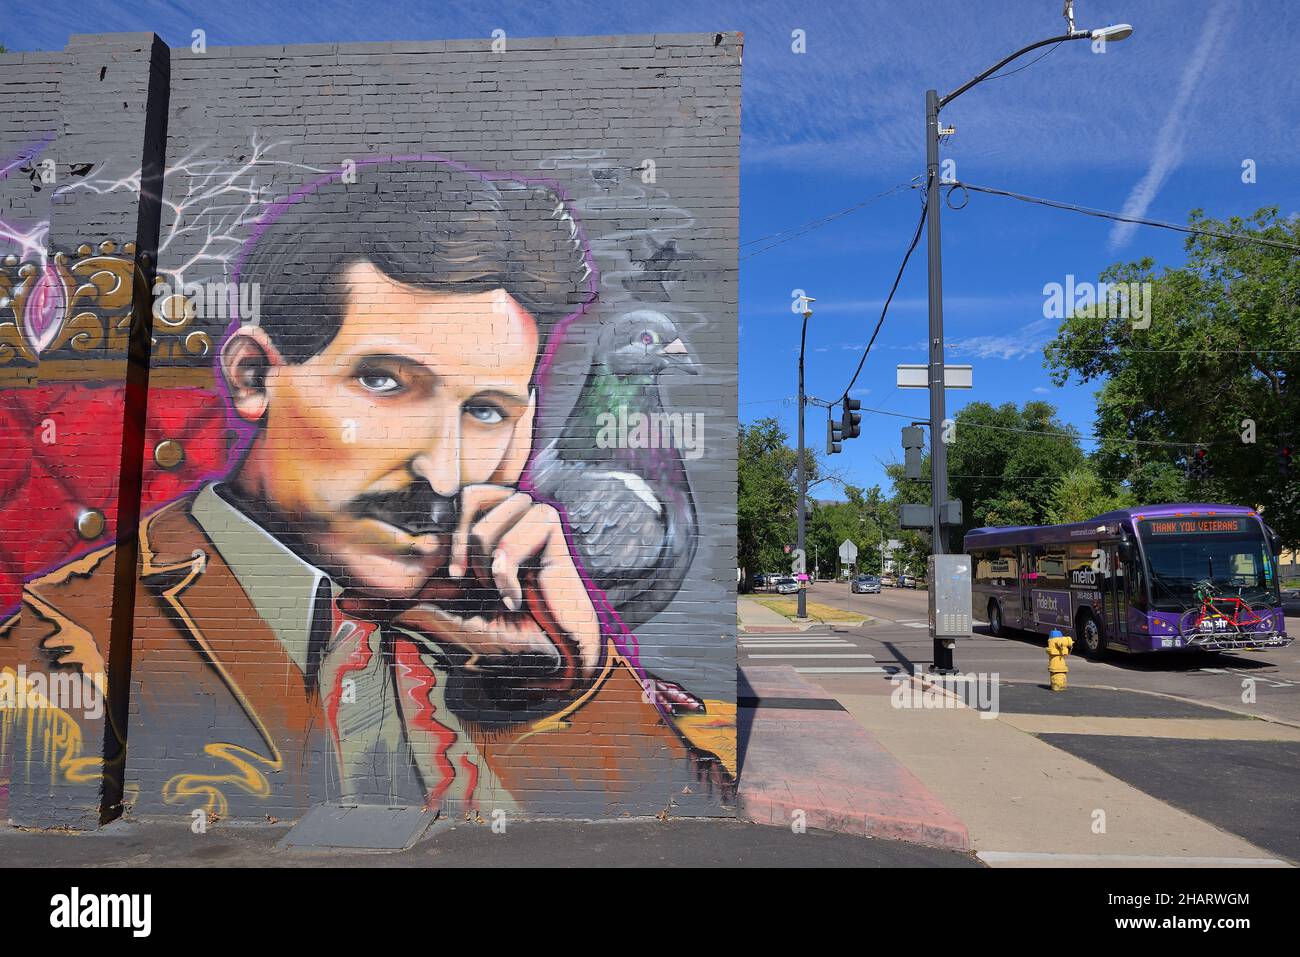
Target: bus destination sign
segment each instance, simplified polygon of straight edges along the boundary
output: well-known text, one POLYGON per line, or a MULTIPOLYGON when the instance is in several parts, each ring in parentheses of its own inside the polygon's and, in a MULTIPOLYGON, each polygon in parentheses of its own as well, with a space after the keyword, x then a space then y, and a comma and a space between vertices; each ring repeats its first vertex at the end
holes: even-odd
POLYGON ((1249 531, 1252 527, 1252 521, 1244 516, 1210 517, 1154 519, 1141 521, 1142 531, 1153 537, 1165 535, 1237 533, 1249 531))

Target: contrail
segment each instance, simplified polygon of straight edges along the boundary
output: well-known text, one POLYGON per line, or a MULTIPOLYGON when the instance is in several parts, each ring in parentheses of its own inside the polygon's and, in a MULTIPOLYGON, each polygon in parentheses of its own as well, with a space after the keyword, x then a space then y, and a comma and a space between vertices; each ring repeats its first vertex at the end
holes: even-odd
MULTIPOLYGON (((1181 160, 1187 128, 1186 116, 1187 106, 1208 64, 1214 43, 1218 39, 1225 18, 1226 4, 1219 0, 1206 17, 1198 43, 1185 68, 1176 94, 1158 136, 1152 162, 1146 173, 1129 195, 1122 211, 1127 216, 1143 217, 1165 181, 1181 160)), ((1108 246, 1113 251, 1129 243, 1137 225, 1133 223, 1118 223, 1111 229, 1108 246)))

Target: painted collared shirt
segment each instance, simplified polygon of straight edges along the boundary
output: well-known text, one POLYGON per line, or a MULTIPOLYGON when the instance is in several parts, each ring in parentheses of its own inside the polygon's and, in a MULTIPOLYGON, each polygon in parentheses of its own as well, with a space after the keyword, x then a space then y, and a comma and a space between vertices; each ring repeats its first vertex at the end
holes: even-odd
POLYGON ((236 507, 214 483, 199 491, 190 510, 294 664, 318 689, 331 735, 338 793, 329 797, 343 802, 440 805, 449 799, 468 803, 476 791, 499 791, 464 729, 445 703, 445 660, 435 643, 413 633, 350 617, 338 609, 339 586, 236 507))

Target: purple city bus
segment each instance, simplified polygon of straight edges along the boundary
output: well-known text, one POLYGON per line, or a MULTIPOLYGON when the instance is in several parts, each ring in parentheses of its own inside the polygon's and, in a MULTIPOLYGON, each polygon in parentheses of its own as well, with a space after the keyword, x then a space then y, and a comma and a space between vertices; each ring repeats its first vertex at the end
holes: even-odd
POLYGON ((1056 627, 1076 640, 1076 651, 1097 659, 1108 651, 1147 652, 1181 649, 1216 651, 1284 647, 1290 643, 1281 603, 1276 559, 1281 541, 1252 508, 1211 504, 1170 504, 1112 511, 1083 522, 1062 525, 974 529, 965 536, 964 549, 972 558, 973 618, 987 622, 995 636, 1014 628, 1046 634, 1056 627))

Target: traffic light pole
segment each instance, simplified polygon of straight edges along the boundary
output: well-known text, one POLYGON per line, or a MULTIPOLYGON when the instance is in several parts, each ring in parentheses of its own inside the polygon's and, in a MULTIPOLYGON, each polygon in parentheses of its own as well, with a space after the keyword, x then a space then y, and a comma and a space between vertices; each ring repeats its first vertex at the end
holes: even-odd
MULTIPOLYGON (((930 448, 932 512, 932 552, 937 555, 947 553, 943 525, 943 508, 948 496, 947 449, 942 437, 946 415, 944 357, 939 187, 939 97, 935 89, 926 92, 927 206, 928 254, 930 448)), ((953 670, 953 653, 950 640, 934 637, 933 642, 933 666, 936 671, 949 672, 953 670)))
MULTIPOLYGON (((1132 26, 1120 24, 1091 31, 1075 29, 1073 3, 1068 1, 1064 8, 1069 30, 1066 34, 1035 42, 1011 54, 941 98, 933 88, 926 93, 926 145, 927 163, 926 204, 928 224, 929 375, 931 440, 932 550, 935 555, 947 553, 942 520, 948 492, 947 450, 942 438, 946 416, 945 393, 939 186, 939 143, 941 134, 939 115, 942 108, 1019 57, 1035 49, 1065 41, 1088 40, 1102 43, 1123 40, 1133 33, 1132 26)), ((934 641, 934 668, 941 671, 952 671, 952 652, 937 637, 934 641)))

